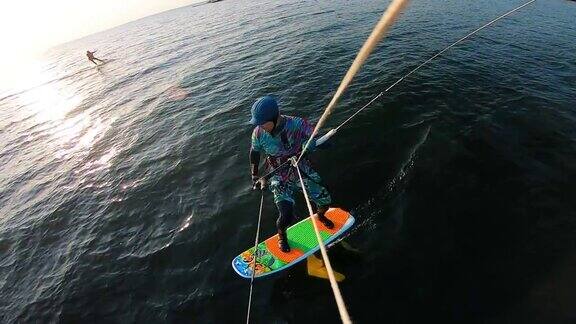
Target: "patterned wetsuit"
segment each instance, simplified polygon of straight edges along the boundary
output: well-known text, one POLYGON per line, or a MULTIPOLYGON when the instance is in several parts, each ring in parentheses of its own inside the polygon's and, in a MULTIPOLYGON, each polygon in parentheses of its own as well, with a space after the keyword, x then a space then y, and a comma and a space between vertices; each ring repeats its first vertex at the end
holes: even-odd
MULTIPOLYGON (((254 129, 251 141, 253 151, 265 153, 267 157, 267 163, 269 167, 274 168, 278 166, 291 157, 299 155, 303 147, 313 131, 312 125, 302 118, 289 116, 282 116, 283 121, 277 126, 282 129, 273 135, 267 132, 259 126, 254 129)), ((269 179, 270 188, 274 195, 274 200, 276 204, 282 201, 288 201, 294 204, 294 189, 301 187, 297 171, 288 164, 269 179)), ((309 162, 304 158, 300 161, 299 165, 308 194, 311 200, 318 206, 327 206, 331 203, 331 199, 330 195, 326 189, 321 183, 321 179, 318 173, 312 169, 309 162)), ((314 149, 312 144, 311 146, 308 150, 314 149)))

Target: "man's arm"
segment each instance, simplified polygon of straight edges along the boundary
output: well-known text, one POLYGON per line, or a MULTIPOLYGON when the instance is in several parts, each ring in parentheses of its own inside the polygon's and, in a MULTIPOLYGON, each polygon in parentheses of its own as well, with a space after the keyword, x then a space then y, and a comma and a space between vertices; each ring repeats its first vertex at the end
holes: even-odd
POLYGON ((253 130, 251 137, 250 146, 249 158, 250 162, 250 171, 253 179, 258 176, 258 171, 260 159, 260 154, 261 148, 258 134, 258 130, 257 128, 253 130))
POLYGON ((250 171, 253 178, 258 176, 258 171, 260 159, 260 152, 255 150, 251 147, 249 155, 250 163, 250 171))

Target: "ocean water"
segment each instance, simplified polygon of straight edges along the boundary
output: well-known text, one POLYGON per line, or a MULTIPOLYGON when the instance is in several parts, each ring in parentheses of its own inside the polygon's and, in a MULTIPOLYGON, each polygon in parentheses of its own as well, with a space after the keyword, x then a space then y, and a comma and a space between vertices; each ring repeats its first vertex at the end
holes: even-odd
MULTIPOLYGON (((260 194, 251 190, 247 158, 251 128, 247 123, 251 103, 264 93, 278 96, 283 112, 317 121, 357 52, 386 7, 388 1, 260 1, 231 0, 165 12, 53 48, 39 62, 27 83, 0 90, 0 323, 240 323, 245 320, 249 282, 236 275, 229 265, 232 258, 254 242, 260 194), (84 57, 89 48, 108 63, 96 68, 84 57)), ((540 0, 457 46, 404 81, 339 132, 330 149, 316 153, 316 167, 328 184, 336 204, 353 212, 358 222, 345 240, 360 252, 349 251, 337 246, 330 250, 333 267, 348 277, 340 286, 353 321, 360 323, 420 323, 424 320, 461 323, 570 323, 576 320, 576 2, 560 0, 540 0)), ((432 1, 412 1, 348 90, 326 127, 335 127, 374 96, 436 52, 495 17, 521 4, 517 1, 432 1)), ((328 281, 306 277, 304 264, 276 276, 255 282, 252 316, 255 323, 335 323, 339 318, 328 281)), ((270 193, 266 195, 261 237, 274 234, 276 213, 270 193)), ((298 201, 297 214, 307 214, 302 200, 298 201)))

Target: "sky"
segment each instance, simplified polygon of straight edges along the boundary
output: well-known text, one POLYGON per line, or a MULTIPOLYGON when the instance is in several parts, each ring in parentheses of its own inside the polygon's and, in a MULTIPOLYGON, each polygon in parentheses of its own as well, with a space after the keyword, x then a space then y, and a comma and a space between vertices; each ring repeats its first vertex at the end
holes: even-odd
POLYGON ((204 0, 101 0, 93 1, 71 0, 0 0, 0 41, 2 45, 0 52, 0 71, 8 73, 21 63, 32 60, 53 46, 73 40, 163 11, 203 1, 204 0))

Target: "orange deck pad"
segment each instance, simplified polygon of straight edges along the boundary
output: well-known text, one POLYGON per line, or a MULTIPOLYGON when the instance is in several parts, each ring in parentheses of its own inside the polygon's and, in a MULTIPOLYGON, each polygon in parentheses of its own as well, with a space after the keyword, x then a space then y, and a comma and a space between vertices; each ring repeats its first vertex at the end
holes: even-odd
POLYGON ((278 235, 275 235, 265 241, 265 244, 267 248, 273 255, 279 259, 284 262, 289 263, 295 260, 303 255, 304 253, 301 249, 291 248, 291 251, 287 253, 282 252, 279 247, 278 242, 278 235))
POLYGON ((317 220, 315 221, 317 226, 320 231, 324 231, 329 233, 332 235, 342 228, 343 225, 345 224, 349 217, 349 213, 341 209, 337 208, 330 208, 324 215, 334 223, 334 229, 329 229, 323 225, 324 224, 317 220))

